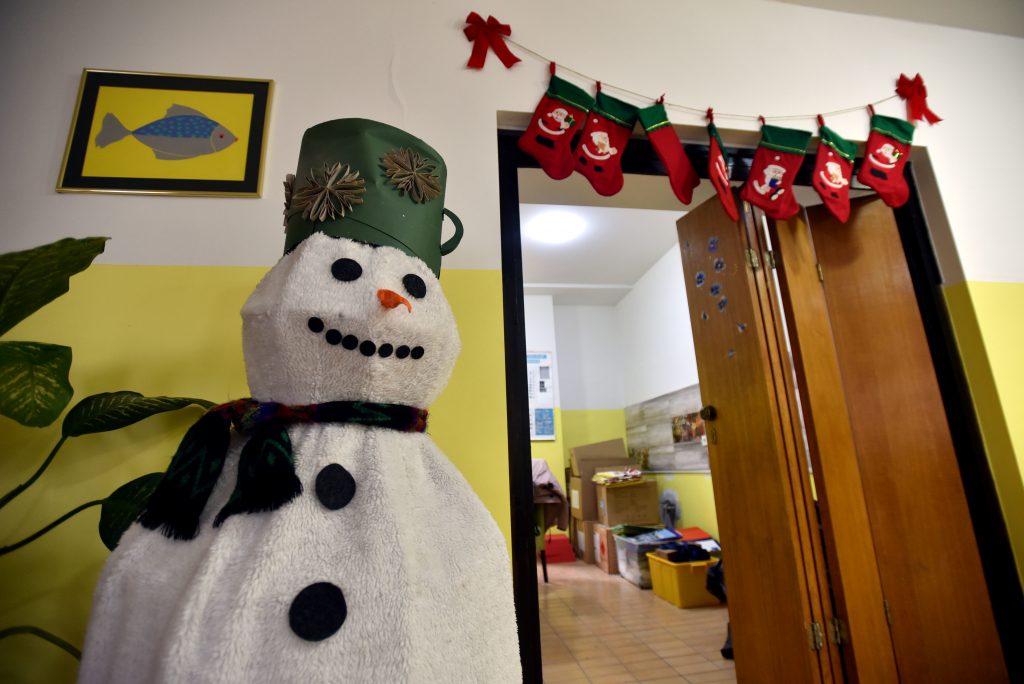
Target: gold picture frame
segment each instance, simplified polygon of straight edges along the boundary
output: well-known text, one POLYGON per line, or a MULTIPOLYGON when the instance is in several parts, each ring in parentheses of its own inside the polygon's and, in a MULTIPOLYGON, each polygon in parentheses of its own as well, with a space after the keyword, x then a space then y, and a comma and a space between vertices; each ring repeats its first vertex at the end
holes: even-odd
POLYGON ((56 189, 60 192, 81 192, 234 197, 260 197, 261 191, 273 80, 84 69, 56 189))

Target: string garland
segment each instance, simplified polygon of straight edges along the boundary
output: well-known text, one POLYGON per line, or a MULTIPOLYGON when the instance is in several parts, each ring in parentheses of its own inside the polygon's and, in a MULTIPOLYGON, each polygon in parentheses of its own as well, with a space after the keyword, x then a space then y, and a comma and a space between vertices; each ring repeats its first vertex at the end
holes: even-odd
MULTIPOLYGON (((725 213, 735 222, 739 218, 730 177, 731 169, 717 129, 713 108, 666 102, 664 93, 657 98, 606 82, 567 66, 563 70, 595 84, 596 95, 556 75, 557 62, 511 38, 511 27, 490 15, 486 20, 476 12, 469 12, 463 34, 474 45, 466 68, 481 70, 491 50, 507 70, 522 60, 508 48, 508 44, 549 65, 550 82, 517 146, 523 152, 533 157, 548 176, 559 181, 577 172, 584 176, 599 195, 610 196, 622 190, 624 179, 621 156, 639 122, 666 172, 674 194, 686 206, 701 179, 671 126, 668 109, 699 116, 707 121, 708 142, 707 173, 725 213), (609 89, 643 102, 637 106, 607 94, 609 89)), ((870 131, 856 181, 876 191, 888 206, 899 207, 909 199, 904 173, 917 121, 924 119, 931 125, 943 120, 927 106, 927 90, 920 73, 913 78, 900 74, 894 94, 864 105, 807 114, 771 116, 718 112, 720 118, 760 123, 761 138, 738 196, 773 219, 789 219, 800 211, 793 187, 812 137, 809 131, 768 124, 766 120, 783 121, 808 119, 817 122, 819 139, 811 183, 832 214, 841 222, 848 220, 850 209, 849 194, 859 147, 825 125, 825 118, 866 110, 870 118, 870 131), (876 114, 875 107, 898 97, 907 103, 907 120, 876 114)))
MULTIPOLYGON (((775 121, 788 121, 808 119, 816 121, 819 116, 830 117, 863 111, 866 106, 873 107, 898 98, 898 94, 894 94, 872 102, 867 105, 858 105, 829 111, 806 114, 767 116, 742 114, 714 111, 714 118, 756 122, 768 119, 775 121)), ((658 102, 661 98, 644 94, 606 82, 562 64, 506 36, 504 40, 545 64, 556 63, 559 70, 566 71, 590 82, 600 82, 603 89, 615 90, 644 102, 658 102)), ((708 111, 707 107, 698 107, 662 100, 667 109, 699 116, 704 119, 708 111)))

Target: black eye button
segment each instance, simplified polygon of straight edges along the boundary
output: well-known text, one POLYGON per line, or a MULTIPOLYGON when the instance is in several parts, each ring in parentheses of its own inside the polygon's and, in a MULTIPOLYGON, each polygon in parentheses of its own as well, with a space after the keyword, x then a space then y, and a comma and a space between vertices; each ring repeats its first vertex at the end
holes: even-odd
POLYGON ((349 282, 358 279, 362 273, 362 269, 359 263, 351 259, 345 258, 337 260, 332 264, 331 271, 334 278, 343 282, 349 282))
POLYGON ((408 293, 415 298, 423 298, 426 293, 426 286, 422 278, 414 274, 408 274, 403 279, 403 284, 408 293))

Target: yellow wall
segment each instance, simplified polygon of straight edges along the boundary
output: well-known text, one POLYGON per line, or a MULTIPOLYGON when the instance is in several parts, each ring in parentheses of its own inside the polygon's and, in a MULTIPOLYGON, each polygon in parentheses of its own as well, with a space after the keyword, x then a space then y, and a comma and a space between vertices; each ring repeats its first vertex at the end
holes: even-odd
MULTIPOLYGON (((147 394, 192 395, 219 402, 247 395, 237 312, 265 269, 240 267, 148 267, 99 265, 72 279, 72 291, 12 331, 4 339, 31 339, 71 345, 75 353, 71 376, 76 400, 95 392, 129 388, 147 394)), ((431 410, 430 434, 474 486, 508 538, 509 516, 500 271, 449 270, 441 279, 459 323, 464 348, 449 387, 431 410)), ((1011 312, 1024 311, 1024 284, 972 283, 947 288, 946 296, 961 346, 990 459, 1020 567, 1024 538, 1024 367, 1018 341, 1024 338, 1024 318, 1011 312)), ((81 502, 99 498, 138 475, 163 469, 184 429, 199 415, 196 408, 152 418, 125 430, 71 440, 39 482, 0 513, 0 545, 20 539, 81 502)), ((34 623, 81 645, 95 578, 107 554, 96 533, 98 510, 92 508, 35 543, 0 559, 0 627, 34 623)), ((74 680, 75 662, 56 649, 29 636, 0 640, 0 681, 62 682, 74 680)), ((0 492, 27 478, 57 439, 58 428, 26 429, 0 417, 0 492)), ((557 477, 572 446, 625 436, 623 411, 556 411, 559 440, 543 445, 557 477)), ((659 491, 669 486, 679 492, 685 526, 697 525, 718 537, 710 479, 706 474, 658 475, 659 491)))
POLYGON ((1024 356, 1021 352, 1021 342, 1024 338, 1024 283, 967 282, 945 288, 944 293, 964 363, 984 442, 1016 559, 1018 575, 1024 582, 1024 356))
MULTIPOLYGON (((669 488, 676 491, 682 507, 682 524, 686 526, 699 526, 717 539, 718 528, 710 475, 705 473, 678 473, 653 476, 658 484, 659 496, 664 489, 669 488)), ((618 438, 625 440, 626 432, 624 409, 611 410, 561 410, 561 441, 564 446, 564 461, 568 465, 570 452, 574 446, 618 438)))
POLYGON ((654 476, 658 484, 659 497, 664 490, 668 489, 676 491, 682 510, 678 527, 699 527, 718 540, 718 526, 710 473, 676 473, 674 474, 658 474, 654 476))
POLYGON ((619 438, 624 440, 626 435, 624 409, 571 410, 562 410, 562 423, 564 431, 563 447, 564 461, 567 467, 570 462, 570 454, 572 448, 582 445, 619 438))
POLYGON ((570 410, 555 407, 556 440, 531 442, 531 457, 545 459, 565 491, 564 470, 569 467, 571 449, 579 445, 619 438, 625 439, 625 428, 624 411, 620 409, 596 410, 570 410))
MULTIPOLYGON (((239 267, 151 267, 98 265, 73 278, 70 291, 4 337, 67 344, 75 350, 71 378, 76 393, 73 402, 100 391, 131 389, 147 394, 196 396, 219 402, 248 395, 241 350, 239 309, 266 269, 239 267)), ((500 271, 445 271, 441 279, 459 324, 463 350, 447 390, 431 409, 429 433, 471 483, 508 538, 510 532, 500 271)), ((144 473, 163 470, 186 427, 200 415, 197 408, 158 416, 121 431, 71 439, 41 479, 0 513, 0 546, 21 539, 82 502, 104 497, 121 484, 144 473)), ((35 542, 0 559, 0 627, 33 623, 81 646, 95 580, 108 553, 97 536, 98 507, 85 512, 35 542)), ((61 651, 33 637, 21 636, 0 640, 0 682, 73 682, 76 662, 61 651)), ((60 426, 28 430, 0 416, 0 493, 27 479, 56 441, 60 426)))

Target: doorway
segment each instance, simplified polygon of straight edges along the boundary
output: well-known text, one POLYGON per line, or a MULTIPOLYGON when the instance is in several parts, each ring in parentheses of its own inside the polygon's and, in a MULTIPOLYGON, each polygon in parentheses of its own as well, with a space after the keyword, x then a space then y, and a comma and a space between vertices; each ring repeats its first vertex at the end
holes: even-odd
MULTIPOLYGON (((1000 631, 1004 639, 1020 619, 1020 589, 1009 561, 1009 546, 1000 512, 991 505, 996 500, 960 364, 938 289, 941 281, 911 173, 911 200, 895 212, 927 338, 947 415, 957 415, 961 419, 950 425, 962 477, 1000 631)), ((512 517, 512 555, 517 611, 521 629, 521 647, 526 681, 541 681, 541 659, 532 512, 529 427, 526 391, 526 351, 523 314, 522 266, 520 245, 518 168, 535 167, 533 160, 520 153, 515 145, 519 132, 499 131, 499 149, 506 363, 512 517)), ((623 157, 623 170, 628 173, 659 175, 664 174, 647 140, 634 139, 623 157)), ((744 181, 754 151, 729 149, 734 164, 732 180, 744 181)), ((696 169, 706 168, 707 148, 700 146, 686 146, 696 169)), ((814 160, 812 155, 805 161, 799 181, 805 184, 814 160)))
MULTIPOLYGON (((683 675, 733 676, 732 663, 722 652, 727 634, 727 609, 703 588, 718 532, 700 410, 699 389, 675 222, 684 211, 663 177, 630 175, 623 192, 602 201, 582 175, 555 182, 538 169, 519 170, 526 325, 534 430, 531 452, 537 486, 551 477, 537 472, 546 465, 569 489, 572 514, 568 538, 575 540, 576 554, 557 552, 569 545, 562 531, 536 538, 548 572, 538 581, 544 674, 550 679, 635 677, 638 681, 683 675), (684 529, 688 540, 704 550, 691 549, 696 566, 678 566, 647 559, 648 546, 628 545, 619 559, 615 534, 640 534, 640 529, 616 529, 620 523, 649 527, 660 522, 670 529, 684 529), (594 486, 587 463, 603 463, 597 470, 620 470, 628 465, 625 439, 634 463, 644 460, 644 481, 618 487, 594 486), (544 377, 554 378, 558 397, 552 410, 545 394, 549 387, 544 377), (570 242, 551 244, 575 224, 580 233, 570 242), (545 376, 535 357, 552 360, 553 366, 545 376), (687 589, 669 594, 669 577, 687 589), (560 205, 538 204, 537 200, 564 202, 560 205), (688 568, 693 574, 672 575, 688 568)), ((707 183, 694 201, 698 203, 714 191, 707 183)))

